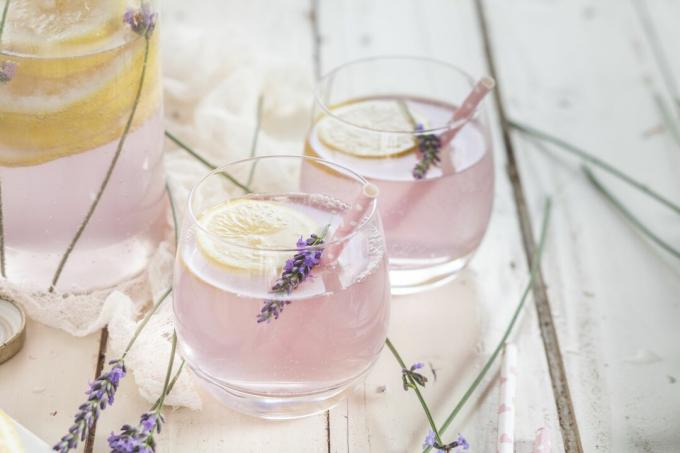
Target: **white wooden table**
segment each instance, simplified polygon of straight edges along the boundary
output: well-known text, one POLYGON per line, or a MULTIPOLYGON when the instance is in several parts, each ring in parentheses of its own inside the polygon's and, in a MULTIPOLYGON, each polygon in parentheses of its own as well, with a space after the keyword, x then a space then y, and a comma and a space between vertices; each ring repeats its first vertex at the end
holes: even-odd
MULTIPOLYGON (((680 36, 680 1, 674 0, 291 0, 270 8, 291 8, 292 19, 276 24, 306 38, 297 48, 319 73, 357 57, 384 54, 426 55, 455 63, 473 74, 491 74, 499 82, 498 98, 490 106, 496 156, 497 190, 492 223, 476 258, 455 282, 428 293, 394 299, 390 336, 408 362, 424 361, 437 370, 437 379, 423 390, 437 420, 444 420, 500 337, 527 278, 527 256, 536 240, 545 196, 554 197, 554 216, 542 269, 544 284, 537 286, 512 338, 519 347, 517 452, 529 452, 534 432, 540 425, 551 428, 554 451, 680 452, 680 264, 641 237, 583 178, 577 161, 552 147, 550 153, 503 125, 508 117, 547 130, 588 150, 680 202, 680 147, 665 129, 652 98, 656 92, 668 103, 679 94, 680 60, 676 58, 680 36)), ((204 395, 203 411, 167 410, 167 424, 159 439, 159 452, 418 452, 428 427, 414 394, 401 390, 400 370, 387 350, 361 389, 351 399, 323 415, 291 422, 267 422, 231 413, 204 395)), ((52 445, 64 433, 84 395, 85 386, 105 359, 100 353, 105 335, 76 338, 30 321, 26 346, 18 356, 0 367, 0 407, 52 445)), ((494 368, 448 433, 464 432, 476 452, 495 452, 498 367, 494 368)), ((130 381, 123 384, 114 407, 106 411, 85 451, 106 451, 106 436, 126 422, 134 422, 148 407, 130 381)), ((680 246, 679 218, 603 174, 603 180, 670 242, 680 246)), ((242 1, 214 7, 214 14, 238 14, 242 1)), ((168 15, 198 6, 170 3, 168 15)))

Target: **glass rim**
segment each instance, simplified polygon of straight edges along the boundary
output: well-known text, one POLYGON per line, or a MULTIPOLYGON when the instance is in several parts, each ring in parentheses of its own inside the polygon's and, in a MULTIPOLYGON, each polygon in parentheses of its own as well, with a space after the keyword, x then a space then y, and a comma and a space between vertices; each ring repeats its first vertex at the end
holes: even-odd
POLYGON ((474 86, 474 78, 468 73, 453 64, 444 61, 429 57, 402 55, 397 54, 395 55, 383 55, 361 58, 349 61, 335 67, 323 75, 316 81, 313 94, 315 102, 325 114, 342 123, 351 127, 370 132, 398 135, 418 135, 442 133, 449 130, 454 129, 464 124, 471 119, 478 115, 480 108, 476 109, 472 117, 468 119, 465 118, 457 121, 449 121, 442 126, 415 131, 390 130, 361 126, 346 120, 333 113, 332 107, 321 99, 321 88, 323 84, 336 76, 339 72, 352 66, 379 61, 386 61, 390 60, 401 61, 419 61, 434 64, 455 72, 465 80, 471 91, 474 86))
MULTIPOLYGON (((354 178, 356 182, 362 186, 369 183, 364 177, 350 169, 334 162, 312 156, 283 154, 281 155, 263 155, 236 160, 214 169, 200 179, 192 188, 187 199, 188 217, 193 226, 211 239, 224 244, 246 250, 277 253, 284 252, 297 252, 309 250, 316 250, 345 242, 352 238, 378 215, 377 198, 371 200, 371 206, 367 214, 358 225, 348 233, 338 238, 334 238, 330 241, 324 240, 323 246, 285 247, 257 247, 244 245, 238 242, 227 240, 206 229, 199 221, 192 206, 197 191, 208 179, 221 174, 226 174, 239 184, 242 184, 228 173, 227 169, 236 165, 270 159, 295 159, 301 161, 310 161, 338 169, 354 178)), ((253 192, 250 194, 268 194, 271 192, 253 192)), ((304 192, 308 194, 317 192, 304 192)), ((246 234, 240 237, 247 237, 246 234)), ((243 196, 251 195, 247 193, 243 196)), ((237 197, 228 197, 232 199, 237 197)), ((310 232, 315 234, 319 232, 310 232)))

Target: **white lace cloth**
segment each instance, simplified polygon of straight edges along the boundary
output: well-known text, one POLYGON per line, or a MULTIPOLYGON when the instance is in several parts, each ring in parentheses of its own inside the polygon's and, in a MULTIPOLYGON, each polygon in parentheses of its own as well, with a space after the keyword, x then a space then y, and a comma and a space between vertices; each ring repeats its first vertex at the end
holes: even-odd
MULTIPOLYGON (((180 0, 165 0, 162 15, 162 32, 166 127, 211 161, 218 164, 248 156, 255 123, 258 96, 263 95, 263 121, 258 143, 258 154, 299 154, 310 115, 312 82, 311 39, 308 0, 288 0, 280 1, 252 0, 248 2, 219 0, 195 2, 180 0)), ((78 336, 88 335, 108 325, 109 333, 108 358, 119 358, 142 316, 170 285, 174 252, 173 237, 159 247, 145 274, 112 290, 99 291, 86 295, 52 294, 17 286, 7 281, 0 282, 0 293, 21 302, 30 318, 78 336)), ((126 360, 142 396, 152 403, 161 391, 168 358, 173 327, 172 301, 170 296, 147 325, 126 360)), ((207 171, 204 166, 168 142, 166 157, 167 176, 181 220, 189 189, 207 171)), ((166 404, 197 409, 202 405, 192 381, 191 372, 182 373, 166 404)), ((271 176, 272 187, 286 175, 282 172, 271 176)))

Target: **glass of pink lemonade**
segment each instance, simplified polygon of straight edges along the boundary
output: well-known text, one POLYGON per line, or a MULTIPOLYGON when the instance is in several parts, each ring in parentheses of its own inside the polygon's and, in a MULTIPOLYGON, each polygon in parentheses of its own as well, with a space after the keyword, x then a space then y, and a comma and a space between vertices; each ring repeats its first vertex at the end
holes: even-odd
POLYGON ((177 253, 174 282, 174 309, 180 351, 202 383, 227 406, 244 413, 274 419, 302 417, 325 410, 343 398, 374 364, 384 344, 389 315, 390 288, 382 227, 374 198, 361 198, 369 184, 360 176, 334 163, 304 156, 269 156, 235 162, 211 173, 199 182, 191 193, 177 253), (311 167, 324 174, 324 184, 302 186, 301 176, 311 167))
POLYGON ((3 273, 11 282, 30 285, 39 290, 56 289, 63 292, 84 292, 98 288, 107 288, 141 273, 168 228, 162 155, 163 138, 159 35, 152 4, 145 1, 144 13, 139 9, 140 1, 106 0, 78 1, 0 0, 0 14, 6 9, 6 18, 0 38, 0 232, 3 273), (155 26, 146 37, 139 28, 143 22, 132 22, 135 17, 152 21, 155 26), (109 168, 112 172, 106 187, 101 190, 109 168), (121 139, 131 117, 130 128, 123 143, 121 139), (91 218, 85 223, 86 214, 92 209, 91 218))
MULTIPOLYGON (((351 62, 332 71, 321 79, 316 90, 314 120, 306 141, 305 154, 338 163, 351 169, 380 188, 379 208, 385 230, 393 294, 405 294, 441 284, 449 280, 465 266, 481 242, 489 221, 494 195, 494 171, 491 145, 484 117, 473 108, 468 115, 457 115, 475 86, 472 78, 456 67, 430 59, 399 57, 380 57, 351 62)), ((324 174, 317 171, 310 171, 305 176, 310 185, 323 184, 324 174)))

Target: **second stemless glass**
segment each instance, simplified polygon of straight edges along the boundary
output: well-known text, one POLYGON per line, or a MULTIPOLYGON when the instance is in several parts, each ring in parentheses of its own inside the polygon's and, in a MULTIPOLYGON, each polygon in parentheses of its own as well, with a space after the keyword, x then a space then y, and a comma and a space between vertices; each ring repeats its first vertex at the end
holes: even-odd
MULTIPOLYGON (((484 117, 478 114, 466 124, 462 121, 452 121, 453 115, 473 88, 473 79, 455 66, 429 59, 402 57, 380 57, 351 62, 332 71, 319 81, 315 94, 315 116, 305 147, 305 154, 322 158, 347 166, 378 186, 381 192, 379 206, 386 234, 393 294, 403 294, 417 291, 446 282, 464 267, 481 242, 490 218, 494 189, 494 171, 491 145, 484 117), (432 165, 416 177, 416 166, 424 159, 423 147, 450 134, 458 129, 457 134, 451 143, 443 145, 440 154, 442 165, 432 165)), ((318 173, 319 182, 324 176, 318 173)))
POLYGON ((343 167, 317 159, 298 156, 270 156, 235 162, 209 174, 192 191, 178 249, 174 281, 174 308, 180 351, 205 386, 225 404, 239 411, 266 418, 295 418, 323 411, 344 397, 372 366, 383 348, 389 315, 390 289, 382 228, 374 200, 363 218, 351 233, 336 238, 337 227, 366 183, 364 179, 343 167), (326 174, 324 184, 301 186, 300 175, 311 167, 326 174), (287 282, 302 281, 301 285, 278 291, 274 288, 282 273, 287 273, 287 282), (299 242, 313 234, 320 236, 325 243, 299 242), (319 257, 337 256, 337 261, 313 263, 319 257), (332 248, 340 254, 325 253, 332 248), (311 270, 301 269, 310 264, 311 270))

